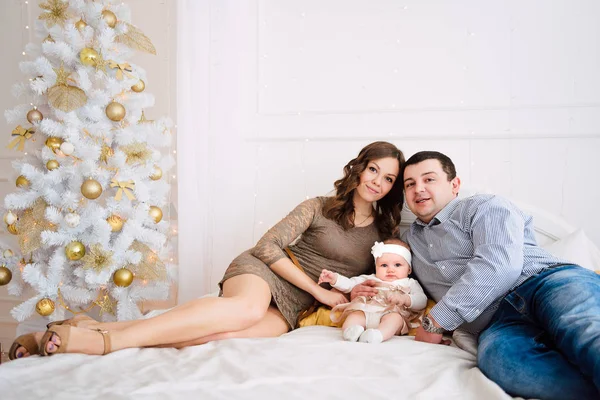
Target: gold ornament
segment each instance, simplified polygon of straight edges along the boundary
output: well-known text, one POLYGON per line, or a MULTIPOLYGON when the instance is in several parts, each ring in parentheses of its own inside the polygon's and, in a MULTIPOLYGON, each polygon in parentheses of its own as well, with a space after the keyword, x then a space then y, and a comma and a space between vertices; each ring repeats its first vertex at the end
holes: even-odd
POLYGON ((113 252, 104 250, 100 244, 93 244, 89 250, 81 260, 83 264, 82 269, 92 269, 99 273, 104 269, 111 266, 113 262, 112 258, 113 252))
POLYGON ((143 92, 145 89, 145 83, 144 81, 140 79, 137 83, 132 86, 131 85, 131 90, 137 93, 143 92))
POLYGON ((108 64, 111 69, 116 69, 116 78, 119 80, 123 80, 125 74, 128 78, 134 78, 134 76, 130 73, 132 72, 132 68, 130 64, 128 63, 122 63, 120 64, 112 60, 110 60, 108 64))
POLYGON ((12 131, 12 136, 15 136, 15 138, 7 147, 10 149, 18 145, 17 150, 20 151, 24 151, 25 141, 30 138, 35 132, 35 128, 30 128, 26 129, 19 125, 12 131))
POLYGON ((153 173, 150 175, 150 179, 155 181, 161 179, 161 178, 163 174, 162 170, 158 165, 157 167, 155 164, 153 173))
POLYGON ((129 270, 126 268, 121 268, 117 270, 116 270, 113 275, 113 281, 117 286, 122 287, 126 287, 130 286, 133 281, 134 277, 133 273, 129 270))
POLYGON ((117 18, 115 14, 111 11, 109 10, 105 10, 103 11, 102 12, 102 17, 110 28, 114 28, 116 26, 117 22, 117 18))
POLYGON ((10 249, 8 249, 3 252, 4 259, 5 258, 9 258, 14 256, 14 254, 12 250, 10 249))
POLYGON ((36 307, 36 312, 42 316, 47 316, 51 315, 54 311, 55 310, 55 306, 54 302, 50 299, 48 298, 44 298, 37 302, 36 307))
POLYGON ((133 191, 135 183, 131 180, 127 181, 118 181, 113 178, 110 185, 112 187, 117 187, 119 188, 115 196, 115 200, 120 201, 124 192, 129 200, 133 201, 135 198, 133 191))
POLYGON ((62 27, 64 27, 64 23, 72 16, 68 11, 69 3, 65 1, 59 0, 48 0, 47 2, 39 5, 40 8, 47 11, 42 13, 39 17, 40 20, 45 20, 48 27, 51 27, 58 23, 62 27))
POLYGON ((135 50, 146 52, 152 54, 156 55, 156 50, 150 39, 138 28, 128 23, 125 23, 127 30, 125 33, 116 36, 114 40, 115 42, 123 44, 135 50))
POLYGON ((27 119, 31 124, 38 123, 43 120, 43 114, 38 110, 34 108, 27 113, 27 119))
POLYGON ((49 42, 51 43, 55 43, 55 41, 50 34, 43 40, 43 43, 49 42))
POLYGON ((144 111, 142 109, 142 111, 139 121, 138 119, 138 124, 149 123, 151 123, 155 121, 153 120, 148 120, 145 115, 144 111))
POLYGON ((97 51, 91 48, 85 48, 81 50, 80 55, 80 60, 82 64, 89 66, 95 66, 97 63, 100 57, 97 51))
POLYGON ((68 84, 69 77, 70 73, 64 70, 62 63, 60 69, 54 69, 57 76, 55 85, 49 88, 47 92, 48 96, 48 103, 53 107, 65 112, 73 111, 81 107, 87 103, 87 97, 84 91, 77 87, 68 84))
POLYGON ((56 169, 59 168, 60 164, 55 160, 49 160, 46 164, 47 169, 51 171, 56 169))
POLYGON ((126 162, 130 165, 138 163, 143 163, 147 161, 152 155, 152 151, 143 143, 135 143, 128 145, 119 147, 126 155, 126 162))
POLYGON ((75 23, 75 26, 77 30, 82 31, 87 25, 87 23, 81 19, 79 21, 75 23))
POLYGON ((12 277, 12 272, 6 266, 2 265, 1 267, 0 265, 0 286, 2 286, 6 285, 11 281, 12 277))
POLYGON ((104 144, 101 150, 100 160, 107 164, 108 164, 108 160, 113 157, 114 153, 114 150, 109 146, 105 144, 104 144))
POLYGON ((155 223, 159 223, 162 219, 163 215, 162 210, 158 207, 154 206, 150 206, 149 210, 149 214, 151 217, 155 222, 155 223))
POLYGON ((121 104, 114 101, 113 101, 109 104, 108 104, 105 111, 108 118, 113 121, 118 122, 124 119, 126 115, 126 111, 125 107, 121 104))
POLYGON ((59 150, 62 143, 63 143, 63 139, 58 137, 48 137, 48 138, 45 143, 45 145, 49 148, 55 153, 59 150))
POLYGON ((114 214, 107 218, 108 223, 111 227, 112 232, 116 232, 121 231, 122 228, 124 224, 124 220, 119 216, 114 214))
POLYGON ((108 313, 112 315, 115 315, 115 309, 116 303, 111 299, 109 295, 105 293, 102 299, 96 301, 93 303, 97 305, 101 308, 99 314, 101 317, 104 313, 108 313))
POLYGON ((16 222, 17 220, 17 216, 11 211, 10 211, 4 215, 4 222, 8 225, 10 225, 16 222))
POLYGON ((42 246, 41 235, 43 231, 55 231, 57 227, 47 220, 46 219, 45 215, 47 204, 44 200, 38 199, 34 204, 32 208, 25 210, 17 222, 17 230, 19 234, 19 245, 23 254, 31 254, 42 246))
POLYGON ((83 195, 85 197, 92 200, 97 199, 102 193, 103 189, 99 182, 93 179, 88 179, 82 183, 81 188, 81 192, 83 195))
POLYGON ((7 230, 12 234, 14 235, 18 235, 18 233, 17 229, 16 224, 12 224, 7 226, 7 230))
POLYGON ((22 175, 20 175, 16 180, 16 186, 19 187, 27 187, 30 185, 30 181, 25 177, 22 175))
POLYGON ((153 281, 159 280, 160 281, 167 281, 167 273, 165 265, 160 259, 157 254, 146 245, 135 240, 131 246, 132 250, 137 251, 141 253, 141 259, 139 264, 129 266, 137 279, 153 281))
POLYGON ((77 261, 81 259, 85 256, 86 252, 85 246, 80 242, 76 241, 73 241, 66 246, 65 251, 67 258, 72 261, 77 261))

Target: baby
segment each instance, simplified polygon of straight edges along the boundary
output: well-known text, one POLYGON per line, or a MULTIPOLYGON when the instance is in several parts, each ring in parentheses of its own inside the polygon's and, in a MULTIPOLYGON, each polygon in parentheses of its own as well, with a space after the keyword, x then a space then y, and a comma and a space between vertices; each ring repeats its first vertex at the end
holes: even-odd
POLYGON ((420 315, 417 311, 422 310, 426 307, 427 299, 419 283, 415 280, 407 277, 411 271, 411 254, 407 244, 398 239, 390 239, 383 242, 375 242, 371 250, 375 259, 376 267, 375 274, 349 278, 325 269, 321 273, 319 283, 328 282, 333 287, 345 293, 350 293, 353 287, 368 280, 378 281, 379 293, 376 297, 357 296, 353 301, 334 307, 331 313, 331 318, 334 323, 345 319, 342 327, 344 340, 355 342, 378 343, 387 340, 396 334, 406 334, 409 329, 410 321, 420 315), (336 311, 341 311, 342 315, 336 318, 336 311))

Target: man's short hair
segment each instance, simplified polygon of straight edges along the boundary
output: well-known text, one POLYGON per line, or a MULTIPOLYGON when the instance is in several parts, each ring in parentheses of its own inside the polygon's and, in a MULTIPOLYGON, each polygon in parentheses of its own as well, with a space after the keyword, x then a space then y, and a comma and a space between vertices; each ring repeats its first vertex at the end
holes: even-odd
POLYGON ((401 176, 403 177, 405 169, 410 165, 414 165, 427 160, 432 159, 438 160, 447 176, 449 181, 453 180, 456 176, 456 169, 454 164, 450 158, 444 154, 436 151, 422 151, 416 153, 409 158, 404 164, 402 168, 401 176))

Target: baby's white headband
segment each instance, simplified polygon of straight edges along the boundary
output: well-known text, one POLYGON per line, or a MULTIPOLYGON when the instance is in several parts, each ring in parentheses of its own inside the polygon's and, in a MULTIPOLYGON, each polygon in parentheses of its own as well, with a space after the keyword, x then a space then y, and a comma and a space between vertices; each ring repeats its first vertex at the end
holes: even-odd
POLYGON ((372 247, 371 252, 374 257, 375 261, 381 256, 385 253, 391 253, 399 255, 403 257, 411 267, 411 258, 412 260, 411 254, 409 250, 403 246, 395 244, 385 244, 382 242, 376 242, 372 247))

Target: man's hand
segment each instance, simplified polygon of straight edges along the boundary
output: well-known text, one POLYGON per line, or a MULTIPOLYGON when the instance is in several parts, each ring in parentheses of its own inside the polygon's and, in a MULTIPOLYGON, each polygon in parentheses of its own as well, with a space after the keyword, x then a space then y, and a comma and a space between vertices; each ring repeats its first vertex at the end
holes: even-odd
MULTIPOLYGON (((428 343, 437 344, 450 345, 451 341, 443 338, 443 334, 439 334, 427 332, 422 325, 417 328, 415 337, 415 341, 427 342, 428 343)), ((435 327, 442 328, 430 315, 429 317, 433 323, 435 327)))
POLYGON ((347 303, 348 301, 345 295, 337 291, 331 291, 318 286, 318 288, 313 295, 319 302, 328 306, 332 308, 337 305, 347 303))
POLYGON ((371 297, 378 295, 378 290, 377 288, 378 282, 370 280, 365 282, 354 287, 351 292, 351 301, 358 296, 362 296, 371 297))
POLYGON ((335 285, 337 281, 337 273, 335 273, 326 269, 323 269, 320 275, 318 282, 318 284, 325 283, 331 283, 329 284, 335 285))

